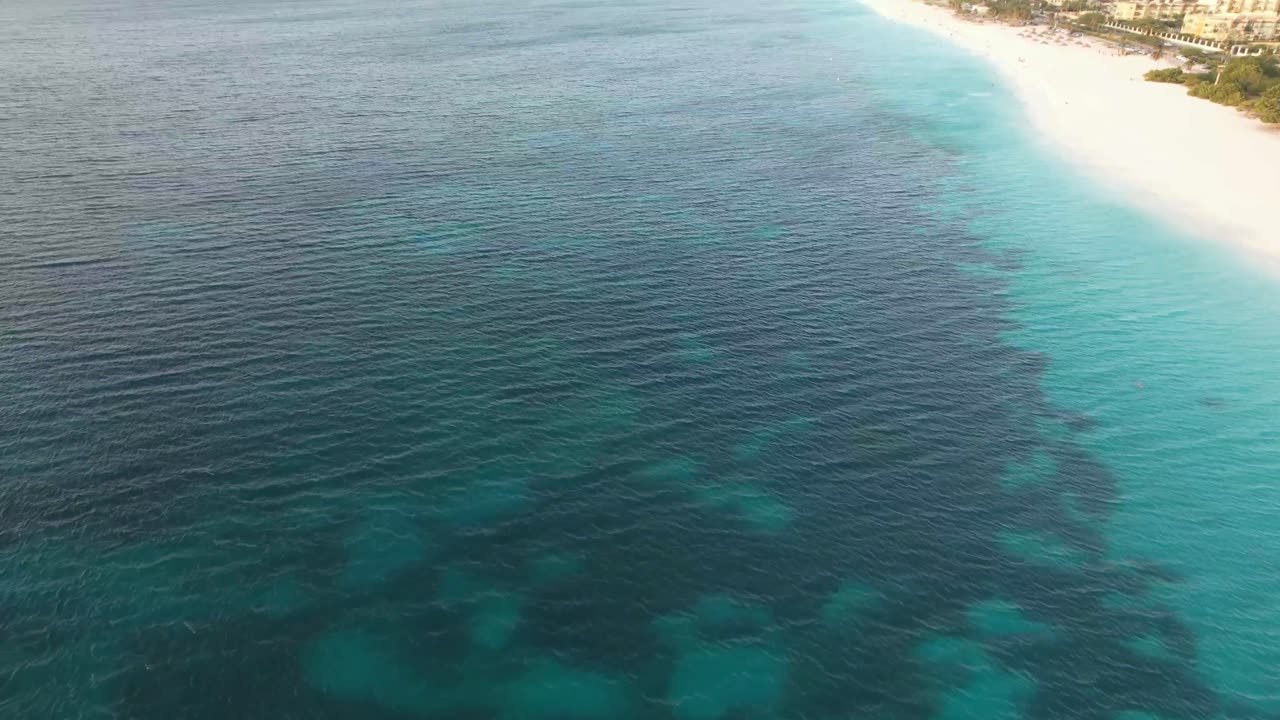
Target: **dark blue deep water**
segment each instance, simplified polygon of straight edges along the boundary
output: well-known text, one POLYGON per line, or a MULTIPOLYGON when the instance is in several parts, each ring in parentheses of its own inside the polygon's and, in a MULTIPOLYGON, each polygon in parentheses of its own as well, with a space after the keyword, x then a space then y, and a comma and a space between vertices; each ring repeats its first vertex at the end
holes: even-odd
MULTIPOLYGON (((1015 110, 977 63, 847 3, 821 0, 263 0, 10 0, 0 12, 0 716, 17 719, 910 720, 1266 718, 1275 710, 1272 595, 1224 620, 1191 613, 1203 556, 1149 553, 1123 537, 1160 537, 1128 516, 1159 519, 1176 539, 1186 510, 1125 487, 1181 488, 1158 447, 1117 431, 1169 413, 1050 401, 1046 368, 1069 398, 1070 372, 1143 352, 1087 333, 1138 311, 1122 280, 1104 292, 1073 291, 1148 250, 1132 243, 1099 243, 1126 259, 1090 260, 1083 237, 1157 237, 1150 222, 1088 195, 1012 130, 1015 110), (1212 632, 1240 627, 1261 649, 1212 632)), ((1213 423, 1266 394, 1245 381, 1195 390, 1170 430, 1204 438, 1193 458, 1215 457, 1213 423)), ((1238 534, 1197 542, 1255 590, 1274 580, 1238 534)), ((1272 426, 1223 440, 1273 480, 1272 426)), ((1116 397, 1155 397, 1158 370, 1148 368, 1137 396, 1131 369, 1115 370, 1116 397)))

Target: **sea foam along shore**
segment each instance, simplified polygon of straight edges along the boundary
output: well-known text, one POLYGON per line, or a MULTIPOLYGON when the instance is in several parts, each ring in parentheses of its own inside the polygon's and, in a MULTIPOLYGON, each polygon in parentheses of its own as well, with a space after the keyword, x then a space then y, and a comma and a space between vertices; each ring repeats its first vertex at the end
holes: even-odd
POLYGON ((1143 81, 1142 73, 1160 64, 1144 55, 1123 56, 1103 43, 1041 44, 1016 28, 993 22, 976 22, 956 17, 950 10, 914 0, 860 0, 881 16, 931 31, 992 62, 1021 101, 1031 124, 1051 147, 1116 192, 1177 225, 1190 225, 1198 234, 1237 245, 1256 258, 1280 270, 1280 132, 1233 109, 1188 96, 1182 86, 1143 81))

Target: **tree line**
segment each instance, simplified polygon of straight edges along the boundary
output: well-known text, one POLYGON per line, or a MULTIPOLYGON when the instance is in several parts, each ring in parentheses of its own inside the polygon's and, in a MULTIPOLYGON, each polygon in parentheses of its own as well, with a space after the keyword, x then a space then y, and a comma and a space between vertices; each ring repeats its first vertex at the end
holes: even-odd
POLYGON ((1273 56, 1257 56, 1233 58, 1225 61, 1195 50, 1183 51, 1189 66, 1198 66, 1202 70, 1195 72, 1176 67, 1148 71, 1144 76, 1147 81, 1182 84, 1188 88, 1188 94, 1220 104, 1239 108, 1253 114, 1266 123, 1280 123, 1280 62, 1273 56))
MULTIPOLYGON (((1000 19, 1011 20, 1029 20, 1033 17, 1035 7, 1039 5, 1028 0, 988 0, 983 3, 988 8, 987 16, 1000 19)), ((964 0, 948 0, 950 7, 958 13, 962 11, 965 5, 970 4, 964 0)))

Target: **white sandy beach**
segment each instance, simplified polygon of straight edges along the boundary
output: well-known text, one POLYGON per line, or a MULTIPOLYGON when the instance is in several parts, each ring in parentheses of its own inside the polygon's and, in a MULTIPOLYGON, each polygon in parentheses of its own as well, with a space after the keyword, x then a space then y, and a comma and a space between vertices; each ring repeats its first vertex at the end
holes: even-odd
POLYGON ((1184 86, 1146 82, 1141 75, 1159 64, 1142 55, 1121 56, 1103 45, 1043 44, 1020 34, 1025 30, 992 22, 979 23, 957 18, 950 11, 913 0, 861 0, 884 17, 927 29, 992 62, 1024 105, 1028 118, 1053 149, 1110 187, 1180 226, 1190 226, 1201 235, 1237 245, 1280 269, 1280 132, 1230 108, 1187 96, 1184 86))

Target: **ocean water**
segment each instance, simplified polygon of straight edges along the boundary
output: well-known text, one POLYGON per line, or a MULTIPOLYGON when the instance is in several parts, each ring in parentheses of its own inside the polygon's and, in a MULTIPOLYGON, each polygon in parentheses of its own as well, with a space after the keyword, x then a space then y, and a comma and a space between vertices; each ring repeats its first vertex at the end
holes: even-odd
POLYGON ((0 714, 7 718, 644 720, 1089 718, 1123 720, 1280 718, 1280 376, 1280 282, 1226 246, 1167 226, 1079 173, 1036 138, 989 68, 932 37, 885 21, 848 0, 276 1, 19 0, 0 7, 0 292, 0 714))

